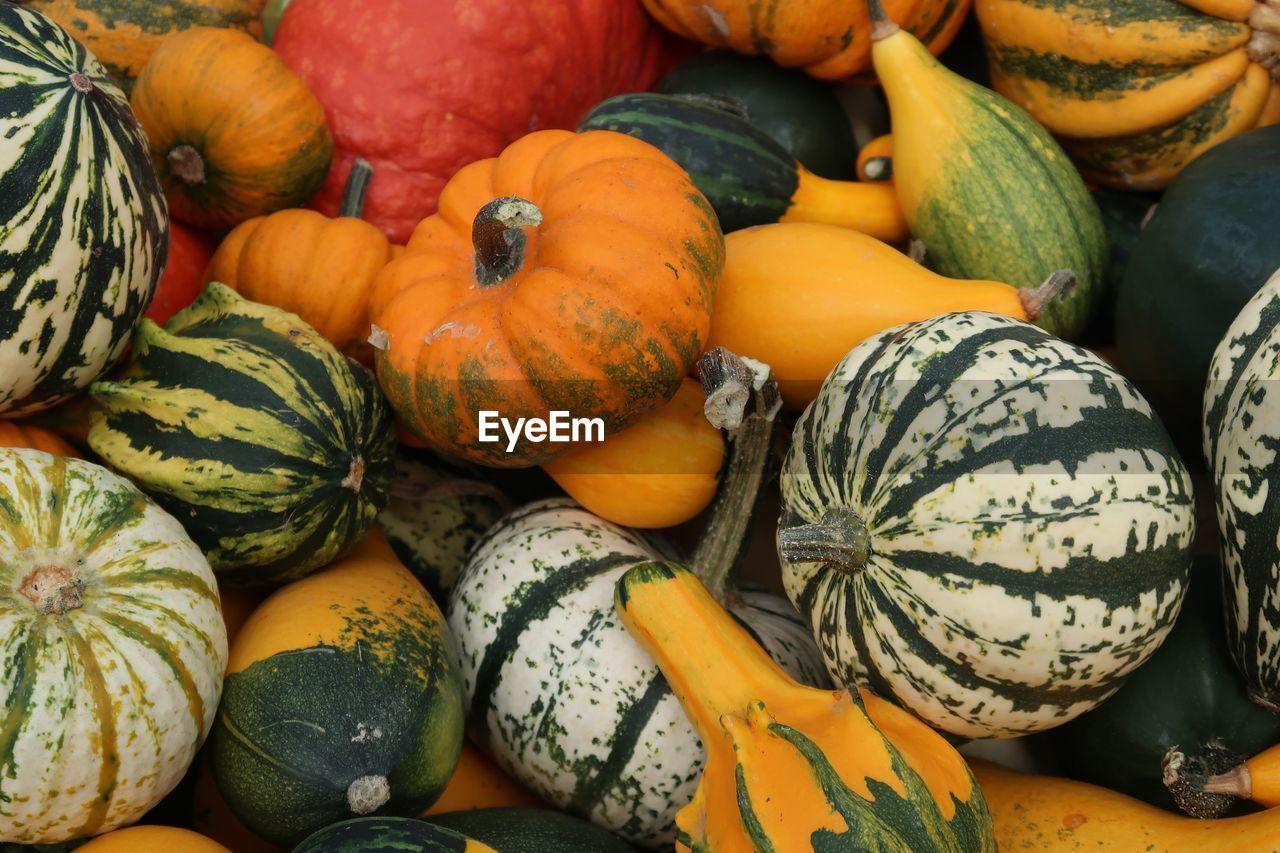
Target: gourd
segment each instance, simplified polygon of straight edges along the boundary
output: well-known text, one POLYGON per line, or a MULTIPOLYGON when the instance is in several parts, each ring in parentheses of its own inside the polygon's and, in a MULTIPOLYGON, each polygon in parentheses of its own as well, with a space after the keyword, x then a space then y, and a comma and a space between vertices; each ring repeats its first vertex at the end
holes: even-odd
POLYGON ((1207 779, 1203 789, 1206 793, 1226 795, 1248 799, 1269 809, 1280 805, 1280 746, 1273 745, 1248 760, 1207 779))
POLYGON ((209 838, 186 829, 166 826, 148 825, 130 827, 114 831, 97 837, 77 849, 91 853, 172 853, 177 850, 183 853, 234 853, 229 849, 209 838))
POLYGON ((386 502, 393 471, 393 435, 390 416, 368 369, 345 358, 297 316, 246 300, 215 282, 190 306, 170 319, 164 328, 144 320, 135 337, 132 365, 122 378, 93 385, 95 405, 89 436, 90 447, 113 467, 127 474, 178 517, 205 551, 221 582, 252 586, 277 585, 329 563, 362 537, 386 502))
POLYGON ((714 498, 727 451, 720 431, 711 425, 704 414, 705 395, 699 383, 686 377, 673 399, 642 417, 627 429, 606 437, 602 443, 582 445, 543 465, 544 470, 585 509, 608 522, 636 528, 665 528, 688 521, 708 506, 714 498))
MULTIPOLYGON (((613 586, 629 566, 672 556, 668 547, 597 518, 565 498, 525 504, 497 523, 478 544, 452 592, 448 620, 459 645, 470 737, 512 775, 557 808, 571 810, 639 845, 669 845, 674 838, 673 816, 691 797, 704 759, 696 734, 650 657, 627 636, 612 607, 613 586)), ((726 578, 740 550, 762 480, 778 406, 777 390, 763 365, 758 373, 730 354, 715 350, 700 361, 699 369, 716 422, 734 426, 731 459, 692 562, 734 613, 797 678, 812 683, 826 683, 821 662, 793 608, 778 596, 734 588, 726 578)))
POLYGON ((221 243, 209 266, 204 280, 222 282, 251 300, 272 305, 299 315, 342 352, 371 365, 374 352, 368 343, 370 332, 368 305, 375 276, 392 258, 390 243, 380 230, 359 218, 373 170, 359 159, 352 170, 338 218, 331 219, 308 209, 287 209, 241 222, 221 243))
POLYGON ((15 421, 0 421, 0 447, 25 448, 35 449, 57 456, 77 457, 81 455, 70 445, 55 433, 37 426, 15 421))
POLYGON ((103 832, 138 820, 180 781, 210 727, 221 690, 228 649, 213 575, 203 555, 176 521, 124 479, 99 466, 30 449, 0 449, 0 555, 0 643, 6 663, 0 675, 0 840, 23 843, 55 843, 103 832))
POLYGON ((728 612, 722 609, 693 572, 677 564, 653 562, 631 567, 617 583, 616 608, 628 632, 653 656, 707 749, 707 765, 692 802, 677 815, 677 851, 728 850, 870 850, 992 851, 996 850, 987 806, 963 758, 925 724, 869 692, 815 689, 793 681, 728 612))
POLYGON ((1204 151, 1241 133, 1280 120, 1280 13, 1274 3, 1251 0, 1179 2, 1175 0, 1089 0, 1076 4, 1039 4, 1022 0, 977 0, 975 7, 986 41, 993 87, 1026 110, 1056 135, 1090 182, 1120 188, 1161 189, 1204 151))
POLYGON ((545 807, 545 803, 509 776, 473 745, 464 739, 457 764, 446 788, 440 796, 420 817, 426 819, 435 816, 474 810, 512 809, 531 810, 545 807))
POLYGON ((439 796, 451 776, 461 748, 463 707, 454 644, 439 609, 411 573, 396 561, 384 541, 376 541, 322 571, 278 590, 255 611, 232 644, 223 699, 209 740, 213 776, 228 805, 250 830, 270 842, 292 845, 325 826, 344 819, 374 814, 418 815, 439 796))
POLYGON ((607 830, 571 816, 544 808, 485 808, 476 810, 436 815, 428 819, 433 825, 450 829, 469 838, 488 844, 501 853, 633 853, 635 849, 607 830))
POLYGON ((294 848, 292 853, 390 853, 409 850, 419 853, 500 853, 487 845, 465 837, 453 831, 414 819, 399 817, 374 817, 353 819, 325 827, 307 838, 294 848))
POLYGON ((611 94, 648 89, 686 50, 670 43, 634 0, 562 0, 554 3, 490 0, 480 14, 460 15, 448 4, 375 0, 297 0, 280 19, 272 41, 273 49, 308 85, 323 105, 337 150, 327 180, 311 204, 327 217, 336 215, 346 179, 357 156, 365 158, 379 176, 370 189, 364 217, 396 243, 404 243, 421 219, 436 212, 437 199, 451 176, 473 161, 498 155, 509 143, 534 130, 572 127, 591 106, 611 94))
POLYGON ((478 411, 493 410, 505 418, 548 418, 551 410, 602 419, 606 436, 672 397, 706 343, 712 301, 723 267, 723 239, 713 211, 679 166, 651 145, 618 133, 547 130, 526 135, 494 158, 473 163, 454 175, 444 192, 439 213, 420 222, 404 254, 381 272, 369 310, 375 329, 379 381, 397 415, 417 437, 440 454, 498 467, 524 467, 554 458, 572 445, 564 442, 536 442, 524 435, 508 453, 507 441, 479 442, 478 411))
POLYGON ((1280 552, 1273 534, 1280 514, 1276 491, 1271 485, 1280 476, 1272 433, 1280 397, 1269 393, 1280 372, 1280 274, 1278 270, 1244 306, 1215 350, 1204 391, 1203 428, 1204 451, 1212 479, 1224 574, 1228 641, 1233 658, 1243 674, 1250 698, 1274 713, 1280 711, 1280 640, 1276 639, 1280 618, 1272 602, 1280 568, 1280 552))
POLYGON ((0 265, 6 279, 0 296, 0 416, 15 417, 46 409, 86 387, 121 355, 160 278, 168 240, 168 215, 144 136, 123 95, 100 64, 66 32, 40 13, 7 3, 0 4, 0 150, 0 180, 4 188, 4 219, 0 221, 0 265))
POLYGON ((872 687, 946 733, 972 738, 1017 736, 1063 724, 1106 699, 1160 646, 1179 612, 1187 582, 1195 520, 1190 476, 1151 408, 1124 378, 1095 356, 1021 321, 986 313, 962 312, 887 330, 861 343, 836 366, 796 426, 780 479, 783 505, 777 539, 787 594, 807 619, 836 683, 872 687))
POLYGON ((162 326, 173 315, 193 302, 203 289, 205 284, 204 273, 213 255, 214 245, 207 234, 187 226, 177 221, 171 221, 168 254, 164 269, 154 295, 143 316, 162 326))
POLYGON ((849 229, 813 223, 779 223, 731 233, 726 238, 726 264, 713 315, 709 346, 720 346, 770 364, 788 408, 800 410, 815 398, 824 378, 852 347, 887 328, 957 310, 986 310, 1027 321, 1046 316, 1074 283, 1070 273, 1056 274, 1036 289, 1018 288, 995 281, 950 280, 934 273, 879 240, 849 229))
MULTIPOLYGON (((716 47, 729 47, 748 56, 763 53, 783 67, 799 67, 818 79, 839 80, 871 69, 869 36, 873 19, 867 1, 815 0, 799 3, 776 4, 760 0, 711 0, 702 3, 691 0, 643 0, 646 7, 656 20, 682 37, 716 47)), ((959 30, 969 10, 969 2, 929 2, 913 4, 891 0, 886 5, 889 17, 917 36, 936 54, 944 51, 959 30)))
POLYGON ((724 233, 772 222, 822 222, 851 228, 891 242, 904 240, 908 235, 907 224, 893 187, 853 181, 835 181, 822 178, 800 165, 788 150, 762 130, 752 125, 738 103, 704 96, 682 96, 642 93, 617 96, 600 103, 579 124, 579 130, 606 130, 629 134, 656 146, 684 168, 714 208, 724 233))
MULTIPOLYGON (((208 756, 208 750, 204 750, 197 759, 196 775, 192 789, 191 814, 192 828, 197 832, 219 843, 236 853, 287 853, 284 848, 266 841, 254 833, 231 810, 214 780, 208 756)), ((229 636, 230 641, 234 644, 234 638, 229 636)))
POLYGON ((1201 397, 1214 351, 1239 312, 1280 264, 1280 244, 1270 223, 1280 220, 1280 126, 1247 132, 1208 151, 1182 172, 1165 193, 1135 244, 1120 288, 1116 310, 1116 336, 1120 369, 1141 389, 1186 454, 1198 454, 1202 451, 1201 397), (1214 234, 1231 234, 1230 240, 1215 239, 1214 234))
POLYGON ((166 38, 152 54, 137 79, 129 102, 151 141, 155 164, 173 215, 192 226, 225 230, 249 218, 305 203, 324 182, 334 147, 320 102, 272 50, 238 30, 195 27, 166 38))
POLYGON ((946 69, 910 34, 878 15, 872 45, 874 64, 889 102, 893 135, 893 181, 912 235, 924 243, 928 266, 949 277, 1000 281, 1018 287, 1034 287, 1057 269, 1072 270, 1079 281, 1071 296, 1048 308, 1039 323, 1061 337, 1072 339, 1083 332, 1094 313, 1107 262, 1107 238, 1101 215, 1078 173, 1054 139, 1024 111, 999 95, 946 69))

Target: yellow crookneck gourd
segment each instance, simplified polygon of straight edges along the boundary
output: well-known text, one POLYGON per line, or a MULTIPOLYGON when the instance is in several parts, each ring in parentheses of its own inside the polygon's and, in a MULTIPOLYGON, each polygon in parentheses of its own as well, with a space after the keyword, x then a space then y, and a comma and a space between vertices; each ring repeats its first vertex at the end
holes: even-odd
POLYGON ((820 690, 801 685, 789 677, 714 599, 691 571, 675 564, 654 562, 632 568, 618 582, 615 605, 627 630, 655 659, 707 748, 707 765, 693 801, 677 815, 677 851, 728 853, 768 850, 784 852, 809 850, 992 851, 996 849, 987 807, 966 763, 941 736, 905 711, 866 692, 820 690))

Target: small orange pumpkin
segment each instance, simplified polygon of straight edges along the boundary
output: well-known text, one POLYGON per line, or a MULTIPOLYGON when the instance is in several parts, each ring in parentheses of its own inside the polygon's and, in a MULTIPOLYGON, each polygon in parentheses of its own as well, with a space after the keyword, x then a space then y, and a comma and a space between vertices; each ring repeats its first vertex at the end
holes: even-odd
POLYGON ((172 215, 189 224, 212 229, 229 228, 249 218, 306 203, 326 179, 334 144, 326 124, 324 109, 305 84, 270 49, 239 30, 196 27, 170 37, 154 51, 138 77, 129 103, 149 138, 172 215))
POLYGON ((117 830, 100 835, 77 849, 86 853, 176 853, 233 853, 229 849, 209 838, 189 830, 174 827, 153 825, 140 825, 117 830))
POLYGON ((522 467, 549 461, 572 445, 520 438, 510 453, 506 441, 479 442, 478 412, 491 409, 505 418, 547 418, 552 410, 603 420, 607 436, 671 397, 700 354, 709 331, 712 300, 724 266, 724 241, 714 212, 685 172, 658 149, 630 136, 609 131, 531 133, 509 146, 501 155, 463 167, 443 189, 437 214, 422 221, 409 241, 407 252, 380 273, 371 307, 380 384, 406 427, 439 453, 500 467, 522 467))
POLYGON ((27 448, 43 451, 54 455, 79 458, 82 454, 55 433, 43 428, 15 421, 0 421, 0 447, 27 448))
POLYGON ((244 221, 229 233, 215 253, 205 275, 206 282, 221 281, 252 301, 273 305, 298 315, 340 350, 367 363, 372 363, 372 349, 367 342, 370 330, 368 304, 376 274, 392 259, 392 246, 382 231, 359 218, 372 168, 361 158, 351 172, 338 217, 332 219, 310 209, 289 209, 244 221))

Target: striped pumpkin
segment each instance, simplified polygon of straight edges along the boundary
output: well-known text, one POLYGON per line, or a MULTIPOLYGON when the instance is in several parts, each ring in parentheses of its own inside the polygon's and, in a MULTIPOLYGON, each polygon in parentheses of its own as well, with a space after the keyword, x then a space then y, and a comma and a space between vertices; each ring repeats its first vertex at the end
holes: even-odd
POLYGON ((55 843, 110 830, 137 820, 180 782, 213 720, 227 659, 227 646, 214 578, 205 559, 179 524, 127 481, 102 467, 29 449, 0 449, 0 841, 27 843, 55 843))
POLYGON ((0 199, 0 378, 0 414, 11 416, 44 409, 86 387, 117 359, 151 298, 162 272, 168 244, 168 214, 145 138, 123 94, 94 57, 57 25, 37 12, 0 2, 0 199))
POLYGON ((409 818, 377 817, 355 819, 332 825, 316 832, 294 848, 293 853, 497 853, 492 848, 448 829, 409 818))
POLYGON ((1275 598, 1280 576, 1280 546, 1275 535, 1280 518, 1280 464, 1274 437, 1280 399, 1272 384, 1280 375, 1280 275, 1278 271, 1242 309, 1213 355, 1204 397, 1203 434, 1205 453, 1211 469, 1225 576, 1229 645, 1252 699, 1273 711, 1280 711, 1280 607, 1275 598))
MULTIPOLYGON (((671 555, 632 532, 599 519, 567 499, 553 499, 522 506, 494 526, 477 546, 452 595, 448 620, 459 646, 471 736, 510 773, 554 805, 586 817, 634 842, 667 845, 674 839, 674 815, 692 797, 704 760, 696 733, 651 658, 627 636, 612 607, 615 583, 630 566, 671 555)), ((822 663, 796 613, 783 599, 763 593, 743 592, 732 611, 795 677, 809 683, 825 683, 822 663)))
POLYGON ((992 314, 967 312, 891 329, 857 346, 833 371, 797 425, 781 478, 784 507, 778 538, 787 593, 809 619, 832 676, 847 685, 868 684, 942 730, 964 737, 1010 737, 1064 723, 1105 699, 1160 645, 1178 613, 1188 576, 1194 517, 1190 478, 1159 421, 1130 383, 1099 359, 1030 325, 992 314))
POLYGON ((89 445, 112 466, 127 474, 183 520, 223 581, 243 585, 279 584, 331 562, 365 534, 385 502, 393 473, 394 432, 388 410, 368 369, 346 358, 295 315, 245 300, 222 284, 212 283, 190 307, 172 317, 163 328, 144 320, 135 339, 134 360, 125 379, 96 383, 89 445))

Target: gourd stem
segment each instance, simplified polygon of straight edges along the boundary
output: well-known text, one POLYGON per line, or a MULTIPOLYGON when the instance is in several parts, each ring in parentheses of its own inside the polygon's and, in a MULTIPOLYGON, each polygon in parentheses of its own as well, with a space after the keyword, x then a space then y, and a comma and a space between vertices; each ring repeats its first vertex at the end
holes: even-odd
POLYGON ((387 777, 382 775, 367 775, 354 779, 348 787, 346 792, 349 809, 353 813, 359 815, 371 814, 388 802, 390 798, 390 786, 387 777))
POLYGON ((186 184, 193 185, 205 183, 206 177, 205 163, 200 153, 193 146, 184 144, 172 148, 168 153, 166 158, 172 173, 186 184))
POLYGON ((473 222, 472 236, 475 253, 474 273, 477 283, 485 287, 500 284, 516 273, 523 266, 526 244, 525 227, 536 227, 542 223, 542 212, 531 202, 514 195, 493 200, 480 209, 473 222))
POLYGON ((1072 270, 1060 270, 1053 273, 1038 287, 1019 290, 1020 301, 1028 319, 1033 322, 1043 315, 1046 308, 1056 302, 1068 298, 1077 286, 1078 278, 1072 270))
POLYGON ((95 87, 91 79, 80 71, 76 71, 69 75, 69 81, 75 90, 82 93, 88 93, 93 91, 95 87))
POLYGON ((1202 788, 1205 792, 1231 795, 1236 797, 1248 799, 1252 797, 1252 781, 1251 774, 1246 764, 1241 764, 1228 771, 1209 777, 1202 788))
POLYGON ((363 213, 368 189, 373 173, 373 167, 363 158, 357 157, 348 176, 341 199, 338 212, 340 217, 360 218, 363 213))
POLYGON ((83 604, 85 583, 77 572, 62 566, 54 565, 39 565, 34 567, 23 579, 18 589, 19 594, 26 598, 39 613, 48 616, 61 616, 72 610, 80 608, 83 604))
POLYGON ((704 412, 713 426, 727 431, 731 446, 728 463, 706 526, 690 559, 691 566, 716 600, 724 603, 730 575, 744 548, 754 507, 764 482, 781 400, 777 384, 767 365, 740 357, 721 347, 704 353, 697 366, 706 396, 704 412))
POLYGON ((860 573, 866 566, 872 553, 870 534, 864 522, 848 509, 834 508, 827 511, 818 523, 799 524, 791 514, 784 518, 778 533, 778 547, 780 556, 785 563, 817 563, 850 576, 860 573))
POLYGON ((1257 0, 1248 21, 1252 35, 1246 47, 1249 58, 1269 71, 1274 82, 1280 83, 1280 0, 1257 0))
POLYGON ((899 30, 899 26, 889 18, 884 8, 881 0, 867 0, 867 7, 872 23, 871 37, 873 41, 879 41, 891 36, 899 30))

